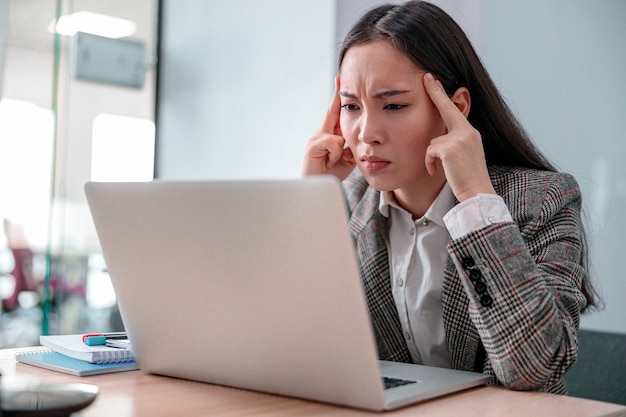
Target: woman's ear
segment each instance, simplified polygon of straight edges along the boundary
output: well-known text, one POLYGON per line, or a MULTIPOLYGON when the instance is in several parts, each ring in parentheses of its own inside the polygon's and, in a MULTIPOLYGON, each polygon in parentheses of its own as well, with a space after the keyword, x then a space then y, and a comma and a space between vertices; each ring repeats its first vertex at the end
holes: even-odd
POLYGON ((450 97, 452 101, 466 118, 468 117, 470 111, 471 105, 471 98, 469 90, 465 87, 459 87, 454 93, 451 97, 450 97))

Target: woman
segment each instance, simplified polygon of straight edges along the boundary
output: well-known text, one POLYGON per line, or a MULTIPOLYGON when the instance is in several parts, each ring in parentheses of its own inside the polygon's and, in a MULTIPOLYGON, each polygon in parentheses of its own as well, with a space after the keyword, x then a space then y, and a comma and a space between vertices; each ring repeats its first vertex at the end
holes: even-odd
POLYGON ((577 183, 570 175, 559 173, 533 145, 504 102, 462 30, 443 10, 425 2, 411 1, 404 4, 379 6, 364 15, 348 34, 341 49, 335 93, 321 129, 308 141, 302 175, 332 174, 342 180, 350 211, 350 228, 355 238, 357 255, 381 359, 410 362, 484 372, 491 376, 491 383, 515 389, 566 393, 563 376, 577 358, 577 332, 581 312, 596 302, 588 281, 583 229, 580 216, 581 196, 577 183))

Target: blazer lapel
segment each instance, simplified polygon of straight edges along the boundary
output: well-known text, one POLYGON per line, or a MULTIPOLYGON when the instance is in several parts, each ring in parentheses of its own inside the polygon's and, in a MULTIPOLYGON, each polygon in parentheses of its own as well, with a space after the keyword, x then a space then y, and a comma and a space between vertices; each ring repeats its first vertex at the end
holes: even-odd
POLYGON ((399 362, 411 362, 411 357, 405 342, 392 293, 386 243, 385 238, 388 226, 388 220, 378 212, 378 193, 370 189, 359 206, 355 208, 349 224, 356 242, 358 263, 360 267, 361 276, 376 340, 380 359, 399 362))

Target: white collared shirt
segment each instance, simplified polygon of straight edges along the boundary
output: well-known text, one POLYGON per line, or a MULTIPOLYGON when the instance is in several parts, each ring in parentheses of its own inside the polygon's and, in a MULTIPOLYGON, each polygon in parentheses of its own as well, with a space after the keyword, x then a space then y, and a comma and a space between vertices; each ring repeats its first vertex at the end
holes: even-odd
POLYGON ((502 198, 496 195, 481 194, 456 206, 454 196, 447 182, 422 218, 413 220, 411 214, 399 206, 392 192, 382 192, 380 200, 380 212, 391 220, 387 244, 388 248, 392 291, 407 345, 414 363, 450 368, 450 360, 444 331, 442 308, 442 285, 447 254, 446 247, 451 237, 456 239, 472 231, 492 223, 512 221, 511 216, 502 198))

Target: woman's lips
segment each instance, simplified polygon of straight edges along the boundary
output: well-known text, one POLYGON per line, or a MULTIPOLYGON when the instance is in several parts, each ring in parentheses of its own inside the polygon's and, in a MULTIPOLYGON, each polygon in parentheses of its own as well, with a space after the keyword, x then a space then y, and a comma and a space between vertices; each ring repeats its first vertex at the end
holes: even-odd
POLYGON ((374 172, 382 170, 389 166, 390 162, 374 156, 362 156, 361 161, 363 168, 369 172, 374 172))

